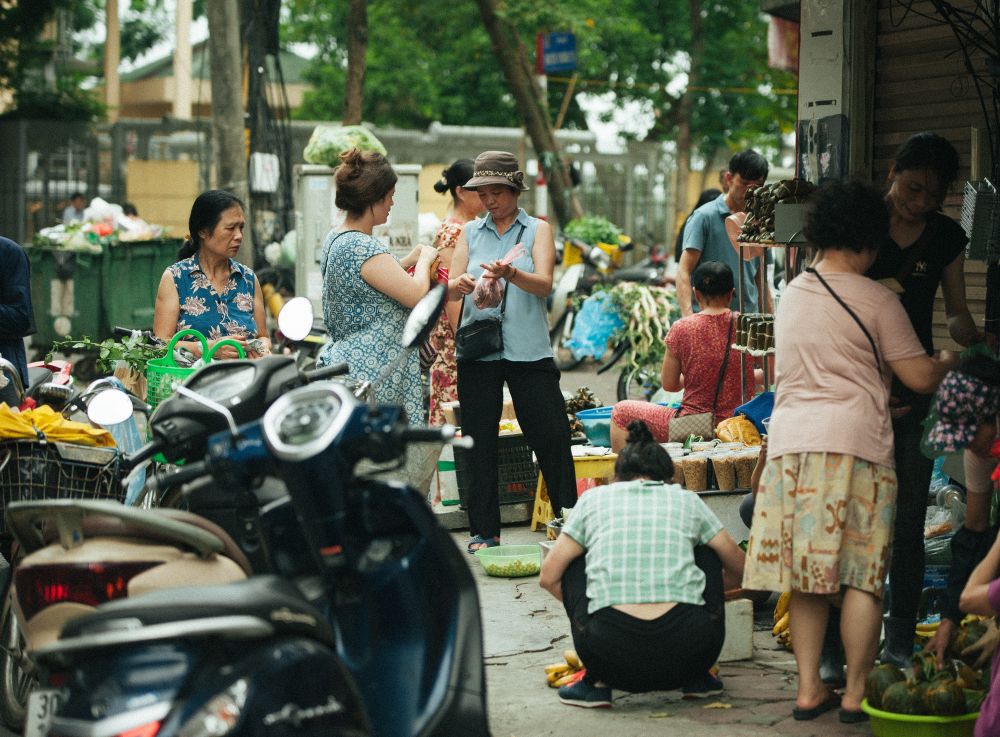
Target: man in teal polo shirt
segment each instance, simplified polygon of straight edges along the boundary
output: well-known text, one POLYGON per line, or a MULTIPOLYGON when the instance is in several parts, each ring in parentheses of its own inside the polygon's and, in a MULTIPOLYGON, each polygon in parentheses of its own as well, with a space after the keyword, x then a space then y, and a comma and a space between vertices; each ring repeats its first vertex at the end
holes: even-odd
MULTIPOLYGON (((730 160, 724 179, 728 186, 726 193, 696 209, 689 218, 684 230, 683 249, 676 279, 676 290, 682 316, 688 316, 695 310, 692 301, 691 275, 702 259, 727 263, 736 275, 742 265, 744 280, 743 304, 745 312, 766 311, 770 308, 770 294, 762 302, 758 298, 756 282, 759 259, 743 260, 732 245, 725 228, 726 218, 732 213, 745 211, 745 197, 748 190, 764 183, 769 170, 768 162, 756 151, 748 149, 734 155, 730 160)), ((736 293, 731 304, 732 309, 739 309, 739 294, 736 293)))

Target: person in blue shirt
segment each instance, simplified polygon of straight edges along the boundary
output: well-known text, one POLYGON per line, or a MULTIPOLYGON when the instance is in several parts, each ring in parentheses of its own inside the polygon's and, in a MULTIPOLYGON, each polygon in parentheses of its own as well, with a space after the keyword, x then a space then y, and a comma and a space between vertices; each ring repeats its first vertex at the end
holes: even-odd
MULTIPOLYGON (((691 275, 702 260, 726 262, 737 276, 741 267, 744 275, 744 301, 743 312, 768 311, 770 297, 768 293, 759 301, 756 287, 758 259, 744 260, 731 243, 725 227, 726 218, 731 214, 744 211, 746 194, 751 189, 763 184, 770 168, 766 159, 754 150, 749 149, 736 154, 730 159, 728 170, 724 176, 725 193, 696 209, 685 223, 683 238, 683 251, 679 261, 676 279, 676 293, 683 318, 695 311, 692 299, 691 275)), ((735 294, 730 307, 735 310, 741 309, 739 294, 735 294)))
POLYGON ((8 238, 0 237, 0 356, 9 361, 17 368, 22 383, 26 388, 28 384, 28 373, 24 337, 30 333, 33 323, 33 316, 29 277, 29 262, 22 247, 8 238))

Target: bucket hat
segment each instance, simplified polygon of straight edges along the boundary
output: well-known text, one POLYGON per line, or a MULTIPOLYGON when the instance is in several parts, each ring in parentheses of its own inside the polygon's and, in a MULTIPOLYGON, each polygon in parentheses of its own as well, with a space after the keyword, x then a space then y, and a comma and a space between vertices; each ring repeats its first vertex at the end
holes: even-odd
POLYGON ((529 189, 524 183, 524 174, 518 167, 518 162, 515 156, 509 152, 499 151, 487 151, 478 155, 475 159, 473 177, 462 186, 466 189, 473 189, 483 186, 496 184, 508 186, 519 191, 525 191, 529 189))

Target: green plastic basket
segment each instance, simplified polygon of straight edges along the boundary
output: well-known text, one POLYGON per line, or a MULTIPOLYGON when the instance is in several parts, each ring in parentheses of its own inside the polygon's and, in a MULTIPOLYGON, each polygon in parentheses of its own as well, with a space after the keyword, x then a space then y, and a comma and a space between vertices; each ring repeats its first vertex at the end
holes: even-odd
POLYGON ((488 575, 502 577, 516 577, 538 575, 541 565, 541 551, 537 544, 528 545, 501 545, 479 549, 474 553, 488 575))
POLYGON ((875 737, 971 737, 974 732, 975 722, 979 714, 975 712, 964 715, 949 717, 898 714, 877 709, 869 705, 866 698, 862 702, 862 710, 869 715, 872 732, 875 737))
POLYGON ((204 335, 195 329, 187 329, 177 333, 169 342, 165 356, 161 358, 148 361, 146 370, 147 386, 146 401, 152 411, 165 399, 173 394, 175 386, 181 383, 203 365, 209 363, 220 346, 227 344, 235 346, 241 358, 245 358, 244 349, 234 340, 229 339, 221 340, 209 349, 204 335), (184 337, 194 337, 202 344, 202 360, 191 367, 177 366, 173 355, 175 344, 184 337))

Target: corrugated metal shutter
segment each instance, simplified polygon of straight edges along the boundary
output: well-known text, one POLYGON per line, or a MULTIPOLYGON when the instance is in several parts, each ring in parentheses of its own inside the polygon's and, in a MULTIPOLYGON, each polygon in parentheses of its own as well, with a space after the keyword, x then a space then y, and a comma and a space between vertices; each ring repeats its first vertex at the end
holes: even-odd
MULTIPOLYGON (((949 139, 962 157, 959 175, 945 204, 945 213, 958 219, 963 183, 969 176, 973 126, 984 127, 982 110, 972 77, 965 68, 964 57, 951 30, 940 18, 929 0, 879 0, 878 7, 873 149, 873 181, 885 181, 895 150, 914 132, 931 130, 949 139)), ((966 291, 970 309, 978 325, 982 328, 985 312, 986 283, 984 262, 966 262, 966 291)), ((934 341, 937 348, 958 348, 948 334, 943 301, 939 291, 934 322, 934 341)), ((955 0, 952 4, 960 8, 976 6, 969 0, 955 0)))

